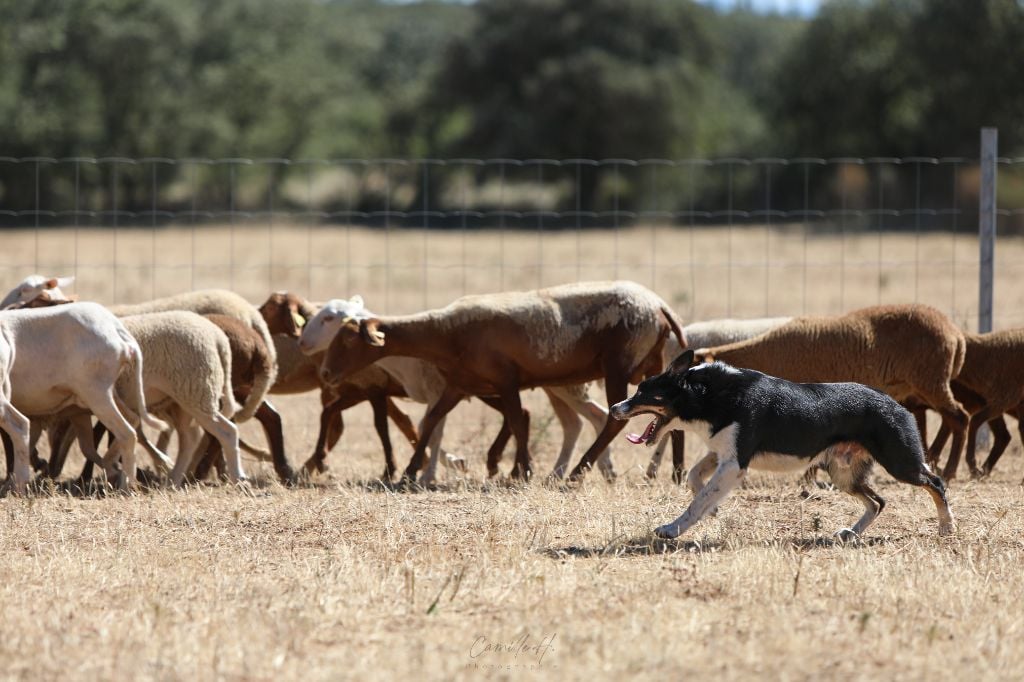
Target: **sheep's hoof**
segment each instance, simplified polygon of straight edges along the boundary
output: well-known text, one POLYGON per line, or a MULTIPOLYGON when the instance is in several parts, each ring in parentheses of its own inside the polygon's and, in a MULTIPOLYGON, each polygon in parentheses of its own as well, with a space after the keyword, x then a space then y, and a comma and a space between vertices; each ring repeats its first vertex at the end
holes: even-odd
POLYGON ((606 482, 610 484, 615 483, 617 479, 617 475, 614 470, 610 468, 606 470, 602 469, 601 472, 603 477, 606 482))
POLYGON ((672 480, 674 484, 679 485, 683 484, 686 478, 687 470, 683 468, 679 468, 677 469, 673 469, 672 476, 672 480))
POLYGON ((329 468, 326 463, 324 458, 314 455, 305 462, 303 466, 306 471, 310 474, 317 473, 323 473, 327 472, 329 468))
POLYGON ((648 480, 655 480, 657 477, 657 468, 649 466, 645 472, 645 478, 648 480))
POLYGON ((971 479, 976 480, 983 478, 986 475, 984 471, 976 467, 970 467, 970 475, 971 479))
POLYGON ((843 528, 835 533, 835 538, 842 544, 859 541, 860 537, 852 528, 843 528))
POLYGON ((655 529, 654 533, 658 538, 665 539, 674 539, 678 537, 679 533, 673 524, 666 524, 655 529))
POLYGON ((951 521, 950 523, 940 523, 939 528, 939 537, 947 537, 952 535, 955 529, 954 525, 951 521))
POLYGON ((448 467, 454 469, 463 474, 467 473, 468 468, 465 458, 459 457, 449 453, 445 455, 445 461, 448 467))

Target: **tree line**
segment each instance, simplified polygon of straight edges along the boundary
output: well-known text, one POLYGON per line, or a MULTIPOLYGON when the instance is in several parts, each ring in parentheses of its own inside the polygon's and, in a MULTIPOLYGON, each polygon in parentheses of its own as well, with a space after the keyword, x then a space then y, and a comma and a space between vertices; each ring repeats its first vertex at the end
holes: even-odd
MULTIPOLYGON (((367 158, 398 157, 616 158, 762 156, 977 156, 979 127, 999 126, 1003 154, 1020 153, 1024 138, 1024 6, 1015 0, 831 0, 812 18, 737 10, 721 12, 700 4, 670 0, 480 0, 470 4, 429 1, 397 4, 372 0, 220 0, 215 3, 183 3, 173 0, 0 0, 0 157, 46 156, 367 158)), ((35 190, 22 168, 0 162, 0 204, 17 205, 35 190)), ((588 201, 602 191, 597 175, 585 182, 588 201)))

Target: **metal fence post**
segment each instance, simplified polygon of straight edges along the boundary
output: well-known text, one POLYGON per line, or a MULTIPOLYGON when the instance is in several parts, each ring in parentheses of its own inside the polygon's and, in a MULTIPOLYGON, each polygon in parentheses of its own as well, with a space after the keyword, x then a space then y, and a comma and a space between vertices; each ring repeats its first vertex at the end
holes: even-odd
POLYGON ((979 309, 978 330, 980 334, 992 331, 993 299, 994 255, 996 224, 996 195, 998 144, 998 129, 990 127, 981 128, 981 181, 979 211, 979 309))

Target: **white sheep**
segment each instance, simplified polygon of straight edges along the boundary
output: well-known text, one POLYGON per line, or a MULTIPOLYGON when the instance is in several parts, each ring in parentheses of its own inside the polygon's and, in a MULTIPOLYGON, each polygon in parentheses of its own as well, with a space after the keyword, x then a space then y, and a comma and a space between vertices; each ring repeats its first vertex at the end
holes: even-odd
MULTIPOLYGON (((790 321, 792 317, 773 317, 769 318, 738 319, 728 318, 696 322, 686 325, 682 328, 687 347, 692 348, 708 348, 750 339, 790 321)), ((674 451, 674 463, 673 480, 679 483, 683 472, 683 451, 685 441, 683 432, 673 432, 671 439, 663 439, 656 447, 651 457, 646 473, 647 478, 655 479, 667 446, 672 439, 674 451)), ((685 350, 677 339, 673 335, 666 342, 664 355, 666 366, 685 350)))
POLYGON ((168 417, 179 434, 179 453, 171 474, 171 484, 180 486, 189 470, 200 435, 192 427, 192 419, 220 442, 227 464, 228 477, 233 483, 246 479, 240 460, 237 428, 229 419, 236 411, 231 382, 231 351, 227 337, 217 325, 198 314, 186 311, 170 311, 122 317, 122 322, 138 343, 145 360, 143 378, 146 403, 150 411, 168 417))
POLYGON ((11 305, 28 304, 45 292, 51 300, 69 300, 60 287, 70 286, 74 281, 75 277, 48 277, 38 274, 34 274, 27 277, 10 291, 0 303, 0 310, 8 309, 11 305))
POLYGON ((30 476, 28 417, 51 415, 75 405, 88 409, 116 436, 104 462, 108 477, 114 478, 117 462, 121 463, 126 486, 134 484, 136 469, 134 450, 138 420, 160 429, 167 426, 147 413, 143 397, 143 358, 138 344, 121 322, 102 306, 94 303, 72 303, 58 307, 0 312, 0 424, 11 437, 15 451, 11 483, 15 492, 24 493, 30 476), (126 368, 129 372, 123 381, 125 405, 116 398, 113 388, 126 368))
MULTIPOLYGON (((231 291, 220 289, 210 289, 184 293, 136 304, 109 306, 110 310, 119 317, 157 312, 176 311, 190 311, 201 315, 212 314, 220 314, 234 317, 246 323, 263 337, 271 356, 274 369, 268 380, 268 386, 273 384, 277 365, 275 347, 272 337, 262 316, 257 308, 242 297, 231 291)), ((253 391, 233 418, 237 424, 252 418, 262 399, 261 392, 253 391)))
MULTIPOLYGON (((600 434, 607 418, 607 410, 588 397, 586 384, 578 385, 543 387, 563 428, 563 444, 551 476, 559 479, 563 477, 581 430, 581 422, 576 413, 583 415, 595 427, 595 433, 600 434)), ((362 297, 354 296, 350 299, 332 299, 323 304, 319 311, 303 326, 299 341, 299 349, 308 355, 323 354, 341 326, 350 320, 368 319, 376 315, 366 309, 362 297)), ((375 364, 393 376, 402 384, 411 400, 427 404, 427 412, 441 399, 446 386, 445 378, 435 364, 416 358, 395 356, 384 358, 375 364)), ((441 445, 446 418, 441 418, 435 427, 427 445, 430 455, 420 479, 421 484, 428 485, 435 481, 438 461, 461 470, 465 468, 465 461, 444 451, 441 445)), ((489 469, 493 468, 510 433, 507 429, 502 431, 488 456, 489 469)), ((597 461, 599 469, 608 480, 614 479, 615 475, 608 446, 597 461)))

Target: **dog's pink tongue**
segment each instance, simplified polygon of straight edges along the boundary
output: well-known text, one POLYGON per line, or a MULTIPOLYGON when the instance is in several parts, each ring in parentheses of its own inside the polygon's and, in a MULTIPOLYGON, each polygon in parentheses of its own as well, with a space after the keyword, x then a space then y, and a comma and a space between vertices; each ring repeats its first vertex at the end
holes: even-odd
POLYGON ((647 428, 645 430, 643 434, 627 434, 626 438, 633 444, 642 444, 646 443, 653 433, 657 423, 657 419, 651 421, 647 428))

